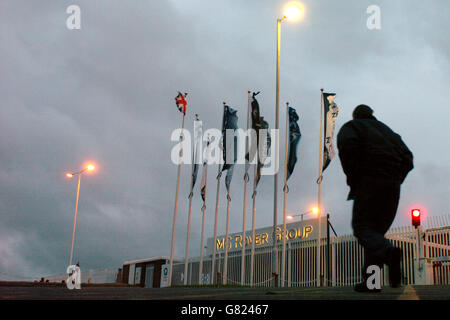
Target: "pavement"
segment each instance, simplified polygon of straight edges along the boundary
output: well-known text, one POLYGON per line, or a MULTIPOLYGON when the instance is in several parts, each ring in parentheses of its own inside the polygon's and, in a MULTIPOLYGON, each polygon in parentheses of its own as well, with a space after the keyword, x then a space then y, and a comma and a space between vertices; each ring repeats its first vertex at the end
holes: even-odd
POLYGON ((238 287, 225 287, 221 288, 211 287, 146 288, 122 286, 104 286, 98 285, 92 286, 82 286, 81 290, 70 290, 60 285, 0 285, 0 300, 167 300, 230 300, 234 301, 251 300, 379 300, 450 300, 450 286, 420 286, 410 285, 397 288, 383 287, 381 293, 356 293, 352 287, 314 288, 274 288, 260 287, 256 288, 238 287))

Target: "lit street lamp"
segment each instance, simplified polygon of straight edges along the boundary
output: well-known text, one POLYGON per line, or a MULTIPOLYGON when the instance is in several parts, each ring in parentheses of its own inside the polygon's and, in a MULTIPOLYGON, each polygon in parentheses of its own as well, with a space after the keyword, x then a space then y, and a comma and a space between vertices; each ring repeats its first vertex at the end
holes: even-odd
POLYGON ((67 178, 71 178, 78 174, 78 183, 76 197, 75 211, 73 227, 72 242, 70 256, 70 260, 69 265, 72 265, 73 250, 74 246, 74 242, 76 226, 77 213, 79 196, 81 177, 82 173, 86 171, 91 171, 95 170, 95 166, 92 164, 88 164, 84 169, 78 172, 70 172, 66 173, 67 178))
POLYGON ((304 215, 311 214, 317 215, 319 211, 318 207, 314 207, 314 208, 306 212, 299 214, 291 215, 287 215, 287 219, 292 220, 296 217, 301 217, 301 220, 299 221, 303 221, 303 219, 304 215))
POLYGON ((280 59, 281 37, 281 23, 284 19, 291 20, 296 20, 302 15, 302 8, 299 3, 294 2, 288 4, 285 8, 284 15, 281 19, 277 19, 277 43, 276 66, 276 103, 275 126, 276 135, 275 139, 274 152, 276 152, 275 161, 274 188, 274 205, 273 228, 273 238, 272 261, 272 272, 274 276, 274 286, 277 287, 278 267, 278 259, 277 242, 276 231, 278 222, 277 213, 278 173, 278 143, 279 137, 278 133, 279 127, 279 97, 280 75, 280 59))

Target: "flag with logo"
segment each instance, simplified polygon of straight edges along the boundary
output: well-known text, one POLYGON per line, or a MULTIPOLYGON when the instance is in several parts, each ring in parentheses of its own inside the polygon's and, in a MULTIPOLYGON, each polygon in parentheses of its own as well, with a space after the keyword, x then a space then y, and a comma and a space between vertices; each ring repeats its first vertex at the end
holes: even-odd
POLYGON ((256 144, 252 141, 250 145, 250 150, 247 156, 252 162, 256 156, 257 162, 256 181, 256 185, 258 184, 261 176, 261 171, 270 149, 271 143, 270 135, 268 133, 269 126, 267 121, 260 115, 260 111, 259 104, 255 97, 260 93, 259 92, 255 93, 255 91, 252 95, 251 109, 252 129, 254 129, 256 133, 256 144))
POLYGON ((185 116, 186 112, 187 102, 186 98, 187 94, 186 92, 184 96, 181 92, 178 92, 178 94, 175 98, 176 104, 179 111, 182 112, 185 116))
POLYGON ((222 142, 224 164, 221 171, 227 170, 227 174, 225 180, 226 187, 229 192, 229 189, 233 173, 235 163, 237 159, 237 138, 234 131, 238 129, 237 120, 238 122, 237 110, 225 105, 224 108, 222 138, 223 144, 222 142))
POLYGON ((297 150, 298 144, 301 138, 300 128, 298 124, 299 117, 294 108, 288 106, 289 128, 289 139, 288 152, 287 175, 287 181, 293 172, 295 165, 297 161, 297 150))
POLYGON ((334 142, 333 140, 335 127, 335 122, 338 115, 338 108, 334 100, 336 97, 336 93, 323 93, 324 109, 324 115, 325 113, 324 122, 324 140, 323 167, 322 171, 324 171, 330 163, 333 158, 335 157, 334 142))

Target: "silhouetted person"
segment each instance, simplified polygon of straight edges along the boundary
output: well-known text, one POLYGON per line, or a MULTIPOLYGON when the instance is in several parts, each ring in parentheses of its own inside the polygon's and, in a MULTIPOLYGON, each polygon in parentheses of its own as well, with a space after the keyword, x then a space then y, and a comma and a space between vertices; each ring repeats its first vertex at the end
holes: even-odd
MULTIPOLYGON (((355 286, 356 291, 369 291, 366 282, 368 276, 366 271, 368 266, 377 264, 381 268, 384 263, 389 266, 389 280, 392 287, 400 287, 401 273, 400 267, 401 255, 401 250, 393 247, 389 241, 384 236, 390 227, 395 217, 398 205, 400 193, 400 187, 407 175, 413 168, 413 154, 403 142, 400 136, 373 116, 373 110, 365 105, 358 105, 353 112, 353 119, 343 125, 337 136, 337 145, 341 162, 350 190, 347 200, 354 200, 352 218, 352 226, 355 236, 366 252, 363 270, 363 282, 355 286)), ((379 292, 375 288, 372 292, 379 292)))

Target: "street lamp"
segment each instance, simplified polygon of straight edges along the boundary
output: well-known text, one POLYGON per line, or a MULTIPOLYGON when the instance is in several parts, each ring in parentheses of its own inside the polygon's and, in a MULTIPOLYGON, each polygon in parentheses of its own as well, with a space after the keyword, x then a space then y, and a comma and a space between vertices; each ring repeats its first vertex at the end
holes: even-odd
POLYGON ((273 238, 272 261, 272 273, 274 276, 274 286, 277 286, 278 268, 278 262, 277 241, 276 232, 278 220, 277 215, 277 202, 278 180, 278 143, 279 137, 278 133, 279 127, 279 97, 280 75, 280 59, 281 37, 281 23, 284 19, 291 20, 295 20, 299 18, 303 10, 301 5, 296 2, 292 2, 287 4, 284 11, 284 15, 281 19, 277 19, 277 43, 276 66, 276 98, 275 131, 276 133, 274 149, 277 153, 275 157, 274 191, 274 205, 273 228, 273 238))
POLYGON ((303 221, 303 217, 308 214, 312 214, 317 215, 319 211, 318 207, 315 207, 310 210, 306 212, 299 214, 291 215, 287 215, 287 217, 289 220, 293 220, 296 217, 301 217, 301 221, 303 221))
POLYGON ((76 197, 75 211, 73 227, 72 242, 70 256, 70 260, 69 265, 72 265, 73 250, 76 226, 77 211, 78 207, 79 194, 81 178, 82 173, 86 171, 91 171, 95 170, 95 166, 92 164, 88 164, 85 168, 80 171, 76 172, 70 172, 66 173, 66 177, 71 178, 75 176, 76 175, 78 175, 78 183, 76 197))
POLYGON ((284 18, 294 21, 294 20, 298 20, 301 16, 304 10, 301 4, 297 2, 292 2, 288 4, 287 4, 284 11, 284 18))

